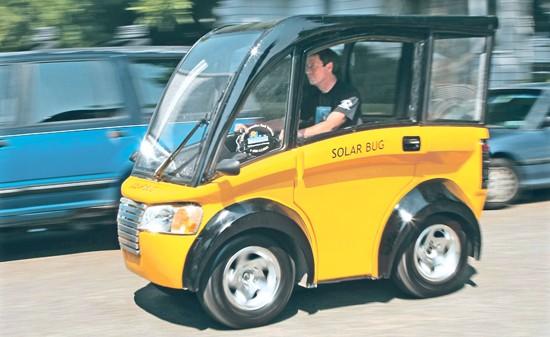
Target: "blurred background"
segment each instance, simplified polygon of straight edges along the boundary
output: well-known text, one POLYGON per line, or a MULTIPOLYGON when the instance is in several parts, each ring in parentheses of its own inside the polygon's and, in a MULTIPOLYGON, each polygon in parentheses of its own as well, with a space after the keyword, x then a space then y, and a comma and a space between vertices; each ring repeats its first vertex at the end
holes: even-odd
POLYGON ((287 16, 302 14, 373 14, 396 15, 418 14, 435 15, 495 15, 499 17, 500 25, 497 36, 493 65, 492 86, 523 82, 541 82, 550 81, 550 0, 372 0, 368 1, 354 0, 255 0, 253 7, 245 0, 26 0, 4 0, 0 6, 0 51, 14 51, 48 47, 84 47, 129 44, 178 45, 190 45, 213 27, 227 24, 276 19, 287 16))
MULTIPOLYGON (((411 336, 446 335, 481 336, 547 336, 550 329, 550 188, 550 4, 550 0, 0 0, 0 332, 7 336, 120 336, 122 330, 135 336, 191 336, 218 336, 221 328, 204 315, 192 294, 179 294, 176 300, 125 270, 117 247, 116 216, 121 183, 131 171, 130 155, 136 151, 171 73, 191 45, 212 28, 230 24, 271 20, 299 14, 466 15, 497 15, 499 22, 493 58, 487 119, 491 134, 490 146, 496 185, 490 185, 492 198, 487 205, 500 211, 485 211, 481 220, 484 237, 483 260, 476 267, 479 274, 457 294, 419 301, 400 297, 398 290, 385 281, 361 281, 323 286, 295 294, 281 321, 262 329, 265 335, 344 336, 411 336)), ((259 330, 221 332, 256 336, 259 330)))

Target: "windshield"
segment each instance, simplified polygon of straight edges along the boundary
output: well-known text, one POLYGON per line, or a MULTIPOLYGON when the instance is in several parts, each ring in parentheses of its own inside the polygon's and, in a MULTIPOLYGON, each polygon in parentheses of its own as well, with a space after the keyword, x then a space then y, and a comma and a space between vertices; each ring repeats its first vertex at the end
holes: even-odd
POLYGON ((133 175, 145 177, 152 177, 156 170, 178 147, 193 129, 197 126, 183 148, 178 150, 173 159, 164 164, 163 173, 159 178, 165 180, 189 183, 195 174, 198 158, 203 145, 203 140, 210 126, 209 122, 232 79, 254 43, 261 33, 257 31, 246 31, 214 34, 204 37, 194 46, 174 73, 152 119, 148 130, 142 142, 134 168, 133 175), (206 121, 198 126, 199 121, 204 119, 206 121))

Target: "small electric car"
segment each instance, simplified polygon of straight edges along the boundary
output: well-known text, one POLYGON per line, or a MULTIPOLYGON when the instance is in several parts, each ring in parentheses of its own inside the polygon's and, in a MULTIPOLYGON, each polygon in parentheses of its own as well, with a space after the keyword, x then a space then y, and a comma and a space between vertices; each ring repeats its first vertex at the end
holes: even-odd
POLYGON ((267 324, 283 310, 296 284, 306 287, 349 279, 393 279, 402 290, 415 297, 437 296, 459 289, 467 279, 467 257, 480 258, 481 236, 478 221, 485 201, 488 170, 488 132, 483 124, 491 46, 498 20, 488 17, 298 16, 277 21, 222 27, 206 35, 195 44, 173 74, 142 143, 131 175, 124 183, 118 217, 118 235, 126 267, 158 286, 195 291, 207 314, 233 329, 267 324), (328 48, 337 55, 334 70, 337 77, 355 88, 360 98, 361 117, 354 123, 305 138, 303 117, 312 88, 305 75, 308 57, 328 48))

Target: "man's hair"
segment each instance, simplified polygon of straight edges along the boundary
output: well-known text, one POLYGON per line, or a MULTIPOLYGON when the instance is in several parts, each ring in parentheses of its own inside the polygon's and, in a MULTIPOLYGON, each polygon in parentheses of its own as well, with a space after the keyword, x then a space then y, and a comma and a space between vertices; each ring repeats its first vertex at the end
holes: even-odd
POLYGON ((322 62, 324 66, 329 63, 333 62, 333 74, 338 75, 339 68, 338 61, 338 55, 332 49, 328 48, 320 51, 313 55, 317 54, 322 62))
POLYGON ((325 65, 331 62, 336 66, 338 60, 338 56, 334 51, 329 48, 319 51, 317 54, 323 63, 323 65, 325 65))

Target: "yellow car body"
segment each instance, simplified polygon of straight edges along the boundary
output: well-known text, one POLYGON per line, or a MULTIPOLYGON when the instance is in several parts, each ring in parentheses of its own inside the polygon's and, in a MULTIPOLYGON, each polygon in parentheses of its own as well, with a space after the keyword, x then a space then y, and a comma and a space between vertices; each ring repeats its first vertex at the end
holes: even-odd
POLYGON ((216 214, 230 205, 260 198, 268 199, 292 209, 301 216, 302 222, 297 224, 309 240, 315 263, 314 283, 361 277, 378 278, 378 251, 385 226, 393 210, 402 198, 415 187, 426 181, 439 180, 463 202, 470 207, 477 218, 481 215, 487 190, 481 188, 482 174, 482 140, 488 138, 488 132, 484 127, 443 126, 414 126, 367 130, 327 140, 277 154, 243 167, 238 176, 222 176, 206 184, 195 188, 131 177, 123 184, 122 191, 125 197, 147 205, 167 203, 195 203, 203 206, 204 212, 203 220, 197 235, 187 236, 140 231, 139 236, 140 256, 123 251, 128 268, 154 283, 171 288, 183 288, 182 279, 187 253, 205 226, 216 214), (423 146, 421 152, 405 153, 401 146, 401 137, 411 134, 421 135, 423 146))
POLYGON ((482 241, 479 220, 487 193, 489 152, 483 118, 493 36, 497 25, 495 17, 437 17, 317 16, 288 18, 280 21, 219 28, 199 40, 175 71, 144 138, 131 176, 123 183, 118 218, 118 236, 127 268, 158 286, 195 291, 204 309, 216 320, 235 329, 266 324, 284 309, 295 284, 307 287, 350 279, 393 279, 402 290, 416 297, 439 296, 464 286, 468 257, 480 258, 482 241), (357 87, 359 118, 351 117, 349 126, 302 139, 309 88, 305 78, 306 59, 324 48, 339 54, 340 77, 357 87), (226 48, 227 55, 216 51, 226 48))

